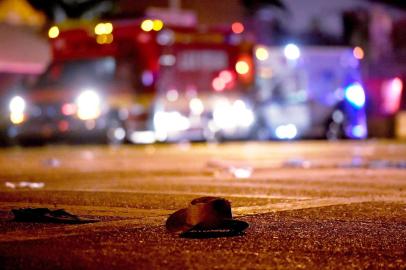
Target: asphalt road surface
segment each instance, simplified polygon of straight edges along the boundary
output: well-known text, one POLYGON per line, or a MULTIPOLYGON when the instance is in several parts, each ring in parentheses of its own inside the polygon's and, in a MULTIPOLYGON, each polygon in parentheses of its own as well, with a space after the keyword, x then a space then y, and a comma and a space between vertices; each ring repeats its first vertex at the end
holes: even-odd
POLYGON ((109 147, 105 146, 51 146, 40 148, 20 148, 0 149, 0 269, 254 269, 406 269, 406 144, 392 141, 367 141, 363 142, 325 142, 190 144, 109 147), (234 217, 251 224, 244 234, 230 237, 199 237, 183 238, 167 232, 164 225, 169 215, 178 209, 186 207, 192 199, 206 195, 223 197, 231 201, 234 217), (62 208, 81 217, 99 219, 96 223, 71 225, 14 221, 10 210, 24 207, 46 207, 52 209, 62 208))

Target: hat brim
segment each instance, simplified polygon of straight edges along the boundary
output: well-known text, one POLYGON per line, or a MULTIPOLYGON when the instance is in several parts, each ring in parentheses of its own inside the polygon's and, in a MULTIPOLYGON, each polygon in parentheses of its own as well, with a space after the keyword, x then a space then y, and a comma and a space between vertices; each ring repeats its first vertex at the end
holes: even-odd
POLYGON ((224 231, 237 232, 241 232, 248 228, 250 226, 247 222, 239 220, 233 219, 222 219, 220 223, 215 226, 209 228, 205 225, 203 226, 200 224, 198 224, 189 229, 188 231, 224 231))
POLYGON ((214 230, 221 231, 219 230, 234 232, 238 233, 243 231, 249 227, 249 225, 247 222, 234 219, 224 219, 218 224, 214 227, 209 228, 205 225, 206 226, 202 226, 202 224, 193 225, 187 224, 186 220, 187 218, 187 214, 188 208, 183 208, 185 209, 181 209, 170 215, 166 222, 166 227, 169 232, 174 233, 183 233, 191 231, 205 231, 214 230))
POLYGON ((174 233, 180 233, 185 232, 193 228, 193 225, 191 225, 187 224, 186 220, 187 216, 187 208, 183 208, 185 209, 181 209, 170 215, 166 222, 166 227, 169 232, 174 233))

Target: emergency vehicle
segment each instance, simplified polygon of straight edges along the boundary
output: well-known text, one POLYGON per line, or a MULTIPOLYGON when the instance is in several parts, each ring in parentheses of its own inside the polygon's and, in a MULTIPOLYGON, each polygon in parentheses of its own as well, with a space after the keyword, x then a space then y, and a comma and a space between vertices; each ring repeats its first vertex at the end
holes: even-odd
POLYGON ((253 45, 240 34, 227 29, 201 29, 177 28, 175 29, 165 29, 157 35, 158 42, 161 46, 161 54, 159 60, 160 67, 157 82, 157 95, 153 108, 153 127, 157 141, 201 140, 242 139, 251 138, 255 122, 255 117, 250 96, 253 92, 254 86, 254 68, 252 54, 253 45))
POLYGON ((259 125, 258 137, 265 139, 279 139, 286 140, 300 138, 324 138, 335 139, 342 138, 361 139, 367 137, 367 129, 365 109, 366 97, 360 73, 359 58, 360 48, 308 46, 300 47, 294 44, 289 44, 284 47, 271 47, 258 45, 255 49, 257 71, 256 75, 257 87, 256 106, 259 125))
POLYGON ((105 141, 117 143, 126 140, 128 129, 146 129, 149 107, 154 96, 154 81, 158 67, 158 49, 155 37, 156 32, 146 33, 140 28, 141 20, 128 20, 130 21, 86 23, 75 22, 51 27, 48 32, 52 46, 53 60, 49 67, 32 86, 17 93, 9 102, 10 120, 13 124, 9 133, 19 142, 35 140, 64 139, 73 138, 80 141, 89 141, 100 138, 105 141))
POLYGON ((31 88, 16 94, 9 102, 10 119, 13 124, 10 133, 19 141, 36 138, 44 139, 73 137, 83 140, 98 137, 110 142, 118 143, 127 140, 137 143, 147 143, 185 139, 207 139, 220 135, 224 137, 247 137, 255 119, 251 105, 246 97, 253 84, 253 63, 251 55, 252 46, 242 40, 242 36, 222 29, 200 29, 188 27, 166 27, 161 20, 146 19, 112 22, 104 22, 55 26, 50 28, 49 33, 53 54, 53 61, 47 70, 31 88))

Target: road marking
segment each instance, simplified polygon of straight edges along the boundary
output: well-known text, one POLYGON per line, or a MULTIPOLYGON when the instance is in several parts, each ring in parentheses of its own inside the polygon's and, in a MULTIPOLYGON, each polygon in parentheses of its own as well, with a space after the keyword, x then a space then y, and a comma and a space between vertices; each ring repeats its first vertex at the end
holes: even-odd
MULTIPOLYGON (((163 226, 167 218, 174 210, 156 209, 140 209, 117 207, 107 207, 64 205, 59 205, 67 210, 71 209, 78 212, 93 213, 115 216, 119 213, 125 213, 133 217, 137 215, 137 218, 127 219, 112 221, 104 221, 90 224, 72 225, 63 225, 56 227, 38 229, 33 233, 27 233, 26 229, 17 230, 4 233, 0 239, 0 242, 8 242, 47 239, 71 236, 89 233, 96 233, 106 231, 118 230, 131 227, 132 229, 141 228, 148 226, 163 226)), ((235 216, 244 216, 294 210, 332 206, 377 201, 389 201, 406 203, 406 198, 394 197, 374 197, 343 198, 318 198, 311 200, 300 200, 296 201, 270 204, 258 206, 242 207, 236 207, 232 210, 235 216)), ((27 205, 27 203, 16 202, 18 203, 0 203, 0 209, 10 209, 10 206, 27 205)), ((38 204, 34 204, 35 207, 48 207, 51 205, 38 204)), ((29 206, 33 207, 31 202, 29 206)))
POLYGON ((20 241, 37 240, 71 236, 92 233, 96 233, 106 231, 113 231, 131 227, 132 229, 141 228, 147 226, 157 226, 163 224, 167 217, 167 215, 160 216, 153 216, 134 219, 92 223, 88 224, 74 225, 62 225, 57 227, 43 228, 30 232, 26 229, 17 230, 1 234, 0 242, 9 242, 20 241))
POLYGON ((357 203, 367 202, 371 201, 371 198, 320 198, 318 199, 309 200, 303 201, 299 201, 285 202, 263 205, 259 206, 239 207, 233 209, 233 213, 240 216, 247 215, 263 214, 273 212, 287 211, 311 208, 326 207, 326 206, 343 205, 357 203))
POLYGON ((116 189, 110 189, 84 189, 56 190, 57 191, 69 191, 92 192, 118 192, 123 193, 146 194, 168 195, 201 196, 206 196, 225 197, 223 198, 232 197, 239 198, 262 199, 276 199, 297 200, 308 200, 314 198, 309 196, 300 196, 278 195, 254 194, 229 193, 225 192, 221 193, 203 192, 178 191, 171 191, 149 190, 140 190, 116 189))

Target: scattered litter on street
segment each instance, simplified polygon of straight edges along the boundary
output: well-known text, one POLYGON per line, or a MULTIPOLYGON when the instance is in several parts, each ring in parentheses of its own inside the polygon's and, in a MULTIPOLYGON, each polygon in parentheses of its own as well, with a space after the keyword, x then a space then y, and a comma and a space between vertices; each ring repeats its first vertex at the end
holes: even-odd
POLYGON ((406 161, 404 160, 396 161, 378 160, 374 160, 369 163, 369 167, 372 168, 389 168, 402 169, 406 169, 406 161))
POLYGON ((89 219, 80 217, 72 214, 68 212, 63 209, 51 210, 47 208, 22 208, 18 209, 11 209, 14 216, 14 221, 25 222, 51 223, 76 224, 80 224, 97 222, 99 220, 93 219, 89 219))
POLYGON ((59 159, 54 158, 51 158, 44 160, 43 163, 45 166, 54 167, 52 168, 60 167, 61 163, 59 159))
MULTIPOLYGON (((362 168, 367 169, 406 169, 406 160, 388 160, 380 159, 370 160, 364 157, 358 156, 353 156, 349 161, 334 163, 327 163, 319 161, 313 161, 300 158, 291 158, 281 162, 279 165, 259 168, 258 170, 266 168, 267 169, 289 168, 302 169, 317 169, 324 168, 322 169, 335 168, 358 169, 362 168)), ((213 172, 213 177, 221 179, 228 178, 247 179, 251 177, 254 172, 254 168, 247 165, 235 164, 239 162, 225 162, 214 160, 212 160, 207 162, 206 166, 213 172)))
POLYGON ((406 160, 371 160, 370 161, 360 158, 353 158, 350 162, 339 164, 338 167, 345 168, 356 168, 375 169, 406 169, 406 160))
POLYGON ((366 160, 363 159, 363 158, 356 156, 352 158, 350 162, 346 162, 338 165, 338 167, 347 168, 361 168, 366 167, 366 160))
POLYGON ((313 167, 310 161, 299 158, 291 158, 293 159, 289 159, 282 164, 282 167, 293 168, 308 168, 313 167))
POLYGON ((213 169, 221 168, 223 169, 228 166, 227 165, 219 161, 215 160, 209 160, 206 164, 207 167, 213 169))
POLYGON ((390 162, 386 160, 374 160, 370 162, 369 165, 370 168, 379 169, 384 169, 392 166, 391 162, 390 162))
POLYGON ((254 171, 253 167, 246 165, 238 165, 225 163, 218 161, 211 161, 207 162, 207 167, 209 167, 213 172, 214 177, 217 178, 231 178, 229 177, 240 179, 247 179, 251 177, 254 171))
POLYGON ((231 205, 229 201, 223 198, 217 197, 202 197, 192 200, 188 207, 181 209, 170 215, 166 222, 166 227, 169 232, 179 234, 183 237, 202 238, 206 238, 230 236, 241 235, 245 229, 249 227, 249 223, 232 218, 231 205))
POLYGON ((5 182, 5 187, 13 189, 15 189, 17 185, 15 183, 11 182, 5 182))
POLYGON ((251 177, 253 170, 251 167, 237 167, 231 166, 229 169, 230 173, 236 178, 242 179, 246 179, 251 177))
POLYGON ((21 188, 38 189, 44 188, 45 184, 46 183, 40 182, 20 181, 21 182, 5 182, 5 187, 13 189, 21 188))

